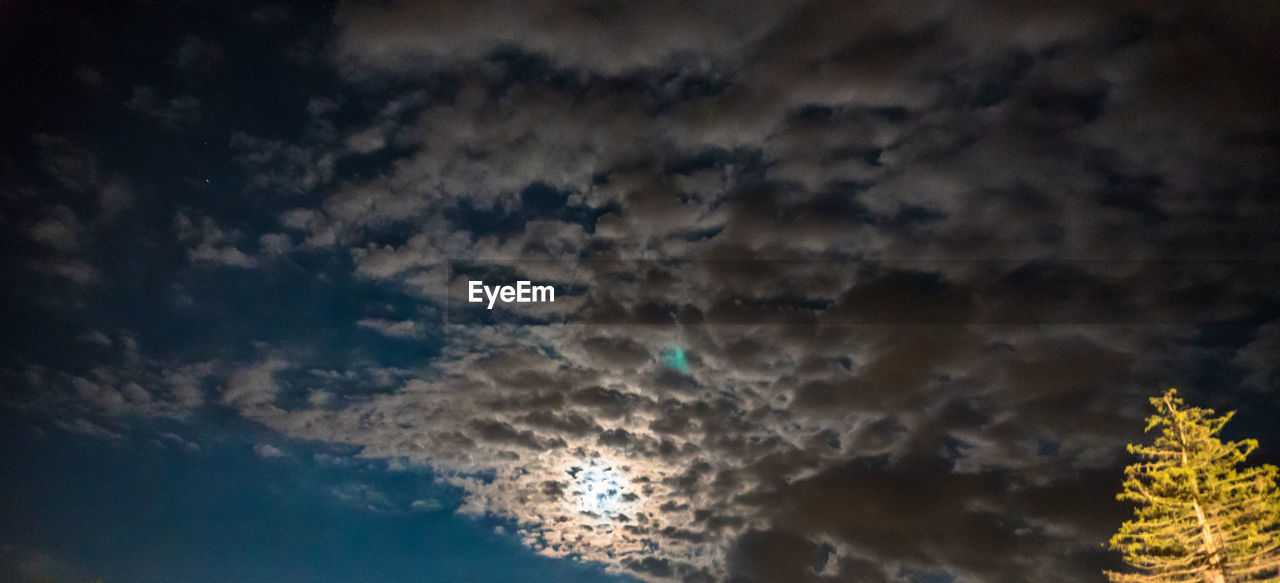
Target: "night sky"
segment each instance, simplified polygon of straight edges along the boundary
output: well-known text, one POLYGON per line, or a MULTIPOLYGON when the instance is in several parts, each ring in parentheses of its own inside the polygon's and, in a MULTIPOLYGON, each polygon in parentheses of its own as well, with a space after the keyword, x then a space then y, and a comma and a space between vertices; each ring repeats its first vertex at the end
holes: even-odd
POLYGON ((1114 498, 1153 395, 1177 386, 1190 404, 1238 412, 1224 435, 1262 441, 1253 462, 1280 462, 1280 1, 1069 2, 510 1, 257 3, 203 0, 121 2, 2 0, 0 12, 0 581, 20 583, 449 583, 478 582, 986 583, 1099 581, 1120 559, 1101 545, 1131 512, 1114 498), (555 303, 467 303, 468 281, 508 285, 524 279, 554 288, 555 303))

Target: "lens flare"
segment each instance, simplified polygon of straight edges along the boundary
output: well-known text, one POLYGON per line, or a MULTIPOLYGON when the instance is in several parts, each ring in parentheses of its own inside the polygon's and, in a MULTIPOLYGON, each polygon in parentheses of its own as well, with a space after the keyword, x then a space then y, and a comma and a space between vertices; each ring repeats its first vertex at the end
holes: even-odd
POLYGON ((683 374, 688 374, 689 368, 685 353, 683 349, 679 347, 673 347, 663 351, 662 360, 664 365, 683 374))

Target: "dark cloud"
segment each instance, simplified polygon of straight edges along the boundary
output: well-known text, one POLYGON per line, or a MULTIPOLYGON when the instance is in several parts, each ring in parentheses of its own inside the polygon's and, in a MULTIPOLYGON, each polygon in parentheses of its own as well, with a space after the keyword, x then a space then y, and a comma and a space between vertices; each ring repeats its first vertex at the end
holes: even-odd
POLYGON ((343 33, 337 56, 351 69, 370 66, 402 72, 417 58, 442 63, 483 57, 497 49, 513 46, 547 56, 560 65, 614 73, 635 67, 660 66, 671 60, 685 59, 696 63, 698 58, 733 57, 749 40, 766 32, 773 16, 785 10, 786 6, 719 4, 693 6, 677 2, 666 2, 642 8, 620 4, 587 8, 570 2, 552 2, 535 5, 503 1, 461 5, 409 4, 402 13, 356 4, 341 5, 337 14, 343 33))

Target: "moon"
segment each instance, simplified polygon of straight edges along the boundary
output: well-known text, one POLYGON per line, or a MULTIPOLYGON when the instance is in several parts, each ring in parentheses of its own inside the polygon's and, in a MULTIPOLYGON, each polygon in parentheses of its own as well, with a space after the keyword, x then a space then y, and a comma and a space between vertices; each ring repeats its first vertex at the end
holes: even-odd
POLYGON ((610 464, 604 463, 599 460, 593 460, 570 471, 573 478, 570 497, 577 510, 581 513, 607 519, 611 519, 623 513, 635 498, 631 491, 630 481, 626 474, 610 464))

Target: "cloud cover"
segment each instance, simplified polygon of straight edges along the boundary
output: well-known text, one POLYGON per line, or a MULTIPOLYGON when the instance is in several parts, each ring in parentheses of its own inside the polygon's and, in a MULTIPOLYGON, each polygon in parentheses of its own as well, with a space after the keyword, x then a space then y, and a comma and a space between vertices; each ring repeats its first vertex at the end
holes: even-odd
MULTIPOLYGON (((164 232, 185 250, 166 279, 191 300, 172 308, 188 314, 220 301, 222 278, 257 277, 290 292, 260 297, 267 320, 286 317, 299 333, 254 328, 187 354, 132 358, 104 342, 97 373, 27 369, 60 407, 115 419, 200 413, 217 404, 289 437, 357 446, 362 456, 426 463, 467 494, 459 512, 513 519, 517 535, 540 553, 586 560, 653 581, 894 581, 933 576, 969 582, 1094 580, 1109 560, 1098 546, 1125 512, 1111 501, 1125 442, 1139 438, 1144 396, 1176 383, 1219 405, 1276 404, 1274 373, 1265 355, 1274 341, 1276 258, 1277 79, 1273 5, 1088 3, 1064 9, 1013 1, 993 4, 809 3, 339 3, 324 63, 341 83, 308 96, 297 130, 281 137, 236 130, 226 142, 244 179, 233 208, 167 209, 164 232), (462 283, 450 264, 461 260, 577 290, 555 306, 520 306, 493 322, 474 322, 448 310, 462 283), (326 305, 323 322, 290 316, 306 294, 331 298, 358 293, 365 300, 326 305), (674 348, 688 364, 680 371, 662 360, 674 348)), ((113 279, 78 256, 96 231, 68 207, 49 203, 38 217, 5 213, 47 271, 83 284, 113 279)), ((104 176, 72 142, 43 136, 45 171, 68 193, 95 193, 104 176)), ((120 433, 79 417, 64 429, 119 439, 120 433)), ((226 59, 212 38, 180 46, 226 59)), ((233 312, 241 329, 258 325, 257 312, 233 312)), ((153 97, 146 115, 165 118, 153 97)))

